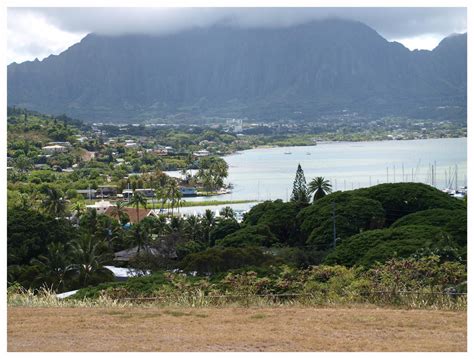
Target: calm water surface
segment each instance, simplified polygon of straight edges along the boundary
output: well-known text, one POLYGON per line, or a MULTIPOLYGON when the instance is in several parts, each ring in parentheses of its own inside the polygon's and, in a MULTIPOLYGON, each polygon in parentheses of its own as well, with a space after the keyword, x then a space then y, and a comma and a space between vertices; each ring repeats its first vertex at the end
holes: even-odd
MULTIPOLYGON (((432 184, 441 189, 455 185, 455 166, 457 165, 458 186, 464 186, 466 182, 467 152, 467 138, 456 138, 454 139, 433 139, 425 140, 321 143, 316 146, 262 148, 249 150, 224 157, 229 165, 228 182, 233 184, 234 188, 231 194, 205 198, 223 200, 274 200, 280 198, 286 201, 290 197, 296 169, 300 162, 308 183, 315 176, 322 176, 331 181, 334 190, 349 190, 389 182, 420 182, 432 184), (431 176, 435 168, 435 177, 431 176)), ((203 198, 186 198, 190 201, 201 200, 203 198)), ((236 207, 247 209, 249 205, 241 205, 236 207)), ((201 209, 194 208, 193 212, 201 209)))

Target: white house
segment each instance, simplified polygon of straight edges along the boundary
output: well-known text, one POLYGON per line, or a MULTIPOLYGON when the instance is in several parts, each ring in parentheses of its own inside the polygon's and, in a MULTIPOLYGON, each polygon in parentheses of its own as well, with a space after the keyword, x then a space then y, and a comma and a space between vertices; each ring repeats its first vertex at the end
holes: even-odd
POLYGON ((47 153, 48 154, 62 153, 67 151, 67 147, 62 145, 50 145, 42 147, 43 152, 47 153))
POLYGON ((192 154, 197 157, 203 157, 211 155, 209 154, 211 153, 207 150, 204 149, 197 151, 192 154))
POLYGON ((102 200, 97 202, 92 205, 87 205, 86 207, 89 209, 95 209, 98 215, 99 214, 104 214, 109 207, 113 206, 111 202, 102 200))

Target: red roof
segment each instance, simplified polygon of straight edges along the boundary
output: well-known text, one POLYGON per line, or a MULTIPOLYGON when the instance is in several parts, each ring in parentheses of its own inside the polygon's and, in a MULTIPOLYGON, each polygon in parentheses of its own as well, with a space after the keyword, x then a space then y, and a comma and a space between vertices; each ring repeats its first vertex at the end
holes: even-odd
MULTIPOLYGON (((147 217, 149 213, 151 210, 147 209, 139 208, 138 213, 138 222, 137 219, 137 209, 135 208, 126 207, 122 210, 126 213, 127 213, 130 220, 130 223, 134 224, 141 221, 142 220, 146 217, 147 217)), ((116 213, 114 213, 114 206, 109 206, 105 212, 105 214, 113 218, 118 219, 118 217, 116 213)))

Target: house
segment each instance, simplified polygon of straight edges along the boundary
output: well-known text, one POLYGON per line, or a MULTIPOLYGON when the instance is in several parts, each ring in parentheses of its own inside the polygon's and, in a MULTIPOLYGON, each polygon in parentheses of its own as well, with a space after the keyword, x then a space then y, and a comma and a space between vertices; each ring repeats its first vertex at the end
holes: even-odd
MULTIPOLYGON (((136 208, 128 207, 124 207, 123 212, 127 214, 130 222, 128 223, 134 224, 138 223, 148 216, 157 216, 153 211, 149 209, 139 208, 138 211, 138 217, 137 214, 137 210, 136 208)), ((110 217, 119 220, 118 216, 115 211, 114 206, 108 207, 104 214, 110 217)))
POLYGON ((50 145, 42 147, 42 151, 45 153, 50 154, 63 153, 67 151, 69 149, 65 146, 61 145, 50 145))
POLYGON ((71 146, 70 142, 66 141, 64 142, 50 142, 49 141, 48 146, 52 146, 57 145, 67 147, 71 147, 71 146))
POLYGON ((153 153, 160 156, 167 156, 168 154, 168 150, 165 148, 158 148, 153 150, 153 153))
POLYGON ((165 150, 167 151, 167 154, 175 154, 175 151, 173 147, 169 146, 165 146, 165 150))
POLYGON ((97 202, 92 205, 87 205, 86 208, 89 209, 95 209, 98 215, 99 214, 105 214, 108 208, 113 207, 113 206, 112 202, 100 200, 102 201, 97 202))
POLYGON ((149 246, 145 246, 139 250, 138 246, 137 246, 117 252, 114 253, 115 257, 114 256, 114 261, 119 262, 127 262, 138 254, 143 253, 150 254, 155 256, 159 254, 157 249, 149 246))
MULTIPOLYGON (((135 190, 137 193, 141 193, 146 197, 151 198, 155 196, 155 191, 152 189, 137 189, 135 190)), ((125 199, 129 199, 133 196, 134 190, 130 189, 124 189, 122 192, 122 198, 125 199)))
POLYGON ((86 189, 84 190, 76 190, 77 193, 81 195, 86 199, 95 199, 96 197, 96 190, 94 189, 86 189))
POLYGON ((204 150, 200 150, 193 153, 194 156, 199 157, 203 157, 211 155, 209 154, 211 153, 207 150, 203 149, 204 150))
POLYGON ((117 197, 117 186, 115 185, 99 185, 97 189, 97 196, 101 198, 117 197))
POLYGON ((182 196, 185 197, 190 197, 197 196, 197 189, 194 187, 186 187, 182 186, 184 187, 180 187, 180 191, 182 196))

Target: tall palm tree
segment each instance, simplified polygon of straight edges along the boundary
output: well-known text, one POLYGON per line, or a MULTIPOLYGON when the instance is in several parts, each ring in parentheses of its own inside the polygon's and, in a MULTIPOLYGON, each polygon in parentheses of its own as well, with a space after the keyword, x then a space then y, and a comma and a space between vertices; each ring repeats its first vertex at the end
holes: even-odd
POLYGON ((184 232, 188 238, 192 241, 195 241, 201 236, 202 232, 202 226, 198 217, 194 215, 192 215, 186 219, 184 228, 184 232))
POLYGON ((202 219, 203 230, 204 234, 204 241, 209 244, 210 242, 210 233, 216 222, 215 215, 211 210, 207 209, 206 210, 202 219))
POLYGON ((133 232, 135 245, 136 243, 138 247, 138 253, 142 247, 146 244, 146 233, 140 229, 139 221, 140 223, 139 216, 139 210, 140 206, 147 207, 147 201, 144 195, 140 192, 134 191, 130 204, 135 205, 136 209, 136 222, 134 226, 134 230, 133 232))
POLYGON ((75 214, 77 223, 79 223, 80 219, 84 213, 86 209, 85 203, 81 201, 77 201, 72 205, 71 210, 76 213, 75 214))
POLYGON ((129 240, 131 245, 137 247, 137 254, 141 252, 141 250, 146 248, 148 245, 150 241, 150 233, 148 233, 147 228, 141 223, 139 224, 136 224, 129 233, 129 240))
POLYGON ((171 180, 168 184, 167 189, 167 195, 168 199, 170 199, 171 209, 171 213, 172 217, 174 213, 174 208, 176 203, 176 199, 177 199, 179 195, 178 192, 180 192, 178 186, 177 182, 175 180, 171 180))
POLYGON ((125 210, 126 204, 126 202, 122 201, 117 201, 115 205, 112 209, 111 211, 113 216, 116 217, 121 225, 122 225, 126 224, 124 223, 128 216, 128 215, 125 210))
POLYGON ((98 227, 98 222, 99 218, 98 217, 97 211, 94 207, 84 213, 81 217, 80 220, 80 224, 81 228, 84 228, 86 232, 91 233, 91 234, 96 232, 98 227))
POLYGON ((155 189, 155 196, 158 202, 160 202, 160 212, 162 212, 164 207, 167 200, 166 192, 166 188, 160 185, 157 185, 155 189))
POLYGON ((130 204, 136 208, 137 221, 137 225, 139 221, 139 212, 140 206, 143 206, 146 210, 147 206, 147 202, 146 198, 142 193, 135 191, 134 192, 131 199, 129 203, 130 204))
POLYGON ((51 187, 46 189, 45 197, 43 201, 42 206, 45 211, 51 215, 55 217, 59 217, 63 216, 66 210, 66 202, 61 191, 51 187))
POLYGON ((314 193, 313 201, 315 201, 323 197, 332 192, 332 185, 331 185, 329 180, 327 180, 323 177, 314 177, 310 182, 308 186, 308 190, 309 194, 314 193))
POLYGON ((222 217, 226 218, 231 219, 235 217, 235 213, 233 209, 229 206, 225 206, 227 207, 222 208, 220 212, 219 213, 222 217))
POLYGON ((112 273, 106 268, 104 266, 109 259, 109 254, 106 250, 107 246, 104 242, 96 240, 92 236, 85 234, 72 244, 72 250, 73 264, 71 268, 74 269, 78 277, 80 285, 86 286, 100 280, 102 278, 110 278, 112 273))
POLYGON ((40 281, 41 284, 45 284, 51 287, 52 290, 63 291, 66 286, 66 281, 73 272, 73 268, 71 264, 70 253, 70 248, 61 243, 52 243, 47 246, 47 255, 41 255, 31 260, 31 265, 37 265, 40 269, 40 274, 37 276, 36 281, 40 281))

